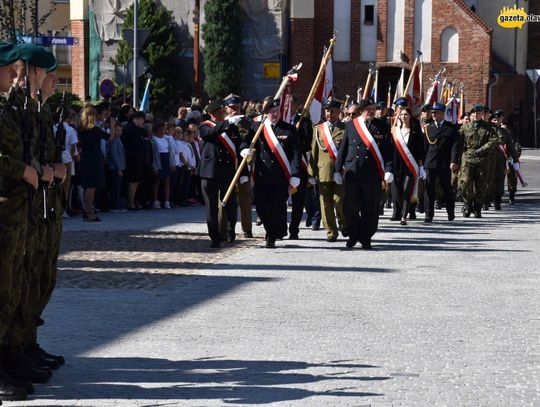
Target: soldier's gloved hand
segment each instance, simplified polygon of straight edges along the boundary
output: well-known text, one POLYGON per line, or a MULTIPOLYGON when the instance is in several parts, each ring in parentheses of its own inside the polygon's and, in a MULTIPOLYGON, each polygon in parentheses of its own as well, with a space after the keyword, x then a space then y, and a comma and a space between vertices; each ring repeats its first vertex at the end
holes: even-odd
POLYGON ((290 178, 290 184, 293 188, 297 188, 300 184, 300 178, 294 176, 290 178))
POLYGON ((343 178, 341 173, 339 172, 335 172, 334 175, 334 182, 339 185, 342 185, 343 183, 343 178))
POLYGON ((392 183, 394 179, 394 177, 392 173, 390 172, 386 172, 384 176, 384 180, 388 183, 392 183))
POLYGON ((316 185, 317 182, 315 178, 313 177, 309 177, 308 179, 308 183, 313 186, 316 185))
POLYGON ((241 176, 239 179, 240 184, 243 184, 249 181, 249 177, 247 176, 241 176))
POLYGON ((229 124, 236 124, 241 121, 244 116, 245 115, 237 115, 230 117, 228 120, 229 124))
POLYGON ((520 167, 520 163, 519 162, 515 162, 514 161, 513 166, 514 171, 519 171, 520 167))
POLYGON ((22 177, 24 181, 30 185, 35 189, 37 189, 39 180, 38 177, 37 171, 32 166, 26 165, 22 177))
POLYGON ((240 156, 243 158, 248 157, 249 160, 253 154, 254 150, 254 149, 245 148, 240 151, 240 156))
POLYGON ((419 169, 419 178, 421 179, 425 179, 426 177, 426 173, 423 166, 420 166, 419 169))

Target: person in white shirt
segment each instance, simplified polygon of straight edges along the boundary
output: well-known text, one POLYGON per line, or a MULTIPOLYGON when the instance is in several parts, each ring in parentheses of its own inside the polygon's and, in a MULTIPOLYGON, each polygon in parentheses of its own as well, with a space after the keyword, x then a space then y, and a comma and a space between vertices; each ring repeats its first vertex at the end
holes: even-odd
POLYGON ((166 122, 158 121, 153 125, 153 130, 154 136, 152 137, 153 151, 154 152, 153 167, 155 177, 153 185, 153 209, 162 209, 161 203, 158 198, 160 186, 161 184, 163 191, 163 209, 172 209, 169 201, 170 197, 170 180, 171 174, 175 169, 175 161, 172 146, 169 139, 164 137, 167 130, 166 122))

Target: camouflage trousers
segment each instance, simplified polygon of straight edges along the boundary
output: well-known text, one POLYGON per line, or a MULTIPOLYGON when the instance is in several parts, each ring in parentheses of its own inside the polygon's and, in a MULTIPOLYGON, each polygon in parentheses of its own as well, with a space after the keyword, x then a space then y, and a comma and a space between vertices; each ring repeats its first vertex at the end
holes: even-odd
POLYGON ((0 203, 0 344, 7 342, 16 310, 20 304, 23 288, 23 263, 25 252, 26 233, 29 213, 28 208, 28 190, 25 186, 11 192, 5 201, 0 203))
POLYGON ((504 194, 504 186, 506 175, 507 168, 506 159, 499 155, 496 158, 495 163, 492 180, 490 192, 491 192, 491 197, 495 203, 500 203, 501 199, 504 194))
POLYGON ((518 184, 516 172, 511 165, 507 173, 507 187, 509 192, 514 194, 517 190, 517 182, 518 184))
POLYGON ((488 179, 486 174, 489 172, 488 166, 483 162, 479 164, 474 164, 467 163, 464 159, 460 173, 460 177, 458 181, 458 189, 463 197, 465 203, 475 205, 481 205, 486 201, 486 197, 488 190, 488 179))

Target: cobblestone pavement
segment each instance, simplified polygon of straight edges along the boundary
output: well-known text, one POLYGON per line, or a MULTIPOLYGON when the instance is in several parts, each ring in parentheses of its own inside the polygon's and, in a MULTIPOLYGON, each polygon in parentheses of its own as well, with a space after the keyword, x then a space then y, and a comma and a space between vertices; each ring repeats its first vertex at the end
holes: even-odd
POLYGON ((102 224, 86 224, 77 219, 67 219, 60 263, 59 286, 47 310, 40 336, 44 348, 66 355, 67 362, 46 385, 37 386, 31 401, 4 404, 10 406, 200 406, 254 405, 311 406, 440 406, 487 407, 540 406, 540 270, 538 257, 540 233, 539 182, 529 173, 531 187, 519 196, 520 203, 513 207, 504 204, 502 212, 487 211, 483 219, 457 219, 451 225, 439 210, 432 225, 412 221, 405 228, 388 221, 388 213, 381 219, 373 251, 345 250, 343 240, 327 244, 323 231, 301 230, 299 241, 280 241, 276 250, 261 249, 261 240, 240 241, 232 247, 209 252, 201 207, 133 214, 104 214, 102 224))

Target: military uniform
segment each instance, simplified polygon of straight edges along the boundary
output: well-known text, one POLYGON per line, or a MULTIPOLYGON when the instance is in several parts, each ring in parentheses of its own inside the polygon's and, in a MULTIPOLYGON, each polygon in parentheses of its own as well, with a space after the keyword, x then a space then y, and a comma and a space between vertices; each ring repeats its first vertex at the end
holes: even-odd
POLYGON ((476 217, 481 217, 481 212, 482 206, 486 199, 486 195, 488 187, 488 180, 486 177, 489 165, 489 158, 492 153, 494 148, 498 141, 498 137, 492 126, 481 120, 476 120, 461 127, 459 131, 461 149, 463 153, 462 158, 462 166, 458 183, 458 187, 463 197, 465 203, 464 212, 464 216, 468 217, 473 210, 476 217))
MULTIPOLYGON (((515 201, 515 194, 517 191, 517 178, 516 171, 513 166, 509 166, 507 174, 507 186, 509 194, 509 202, 512 206, 515 201)), ((513 133, 507 128, 506 128, 510 135, 512 139, 512 144, 516 152, 516 155, 519 159, 521 155, 522 149, 521 145, 517 139, 514 133, 513 133)))
POLYGON ((504 194, 505 180, 507 171, 514 170, 513 163, 517 163, 519 161, 519 157, 515 147, 514 142, 509 130, 501 126, 496 126, 495 128, 499 138, 499 142, 495 150, 495 165, 492 183, 493 186, 491 198, 493 201, 495 210, 501 210, 502 197, 504 194))
MULTIPOLYGON (((314 135, 312 145, 310 165, 310 173, 318 180, 320 199, 320 203, 323 225, 326 231, 328 240, 334 241, 338 236, 338 231, 340 230, 347 236, 346 222, 343 208, 344 186, 334 183, 334 177, 335 161, 328 151, 328 149, 323 141, 322 134, 321 125, 314 127, 314 135), (337 216, 338 224, 336 224, 336 214, 337 216)), ((335 146, 339 149, 345 130, 345 123, 338 121, 334 123, 328 123, 328 126, 331 131, 331 136, 335 146)))

